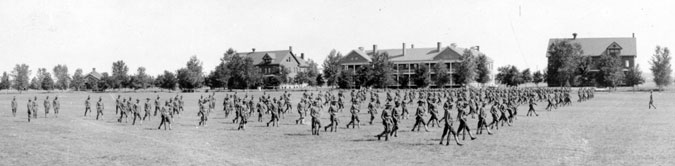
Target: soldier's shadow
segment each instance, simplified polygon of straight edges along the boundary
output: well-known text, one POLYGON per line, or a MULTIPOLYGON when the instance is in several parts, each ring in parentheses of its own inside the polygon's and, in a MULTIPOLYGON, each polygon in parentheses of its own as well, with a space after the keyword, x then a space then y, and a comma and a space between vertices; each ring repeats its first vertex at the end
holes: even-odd
POLYGON ((283 135, 290 136, 310 136, 310 134, 306 133, 288 133, 283 135))
POLYGON ((349 141, 356 142, 367 142, 378 141, 377 139, 373 138, 360 138, 362 139, 357 139, 351 140, 349 141))

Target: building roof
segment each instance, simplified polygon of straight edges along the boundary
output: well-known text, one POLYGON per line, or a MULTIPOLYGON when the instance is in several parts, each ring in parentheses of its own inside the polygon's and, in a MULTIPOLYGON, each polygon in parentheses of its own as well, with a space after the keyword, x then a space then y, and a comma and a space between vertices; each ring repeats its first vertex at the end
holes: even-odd
POLYGON ((94 70, 93 68, 92 72, 91 72, 84 77, 86 78, 90 78, 88 77, 94 78, 98 80, 100 80, 102 76, 100 73, 96 72, 95 68, 94 70))
POLYGON ((288 50, 277 50, 275 51, 263 51, 257 52, 259 51, 253 52, 249 52, 237 53, 241 56, 246 57, 251 57, 253 61, 254 64, 259 64, 263 62, 263 58, 265 55, 269 55, 271 59, 272 59, 271 64, 279 64, 287 54, 292 54, 292 52, 288 50))
MULTIPOLYGON (((440 54, 445 54, 446 52, 457 53, 454 55, 462 55, 467 48, 455 47, 442 47, 439 52, 436 48, 409 48, 405 50, 405 55, 404 57, 402 49, 390 49, 376 50, 381 53, 386 52, 390 55, 390 60, 395 62, 400 61, 431 61, 435 58, 440 54)), ((448 60, 459 60, 459 56, 451 56, 448 60)), ((474 49, 470 49, 475 56, 481 53, 474 49)), ((373 56, 372 50, 367 52, 368 56, 373 56)))
POLYGON ((548 47, 555 42, 563 40, 566 40, 571 43, 575 43, 581 45, 583 52, 583 56, 598 56, 604 53, 611 44, 616 42, 621 48, 622 46, 621 55, 637 56, 636 45, 636 38, 628 37, 623 38, 578 38, 574 39, 570 38, 554 38, 549 40, 548 47))

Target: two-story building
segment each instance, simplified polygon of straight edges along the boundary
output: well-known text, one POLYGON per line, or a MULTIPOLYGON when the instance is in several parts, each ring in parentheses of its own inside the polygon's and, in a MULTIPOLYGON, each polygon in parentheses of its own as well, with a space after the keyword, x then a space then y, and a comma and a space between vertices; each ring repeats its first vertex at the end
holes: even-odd
POLYGON ((239 56, 252 58, 254 64, 260 69, 264 76, 272 76, 277 75, 282 68, 287 68, 289 72, 288 77, 293 79, 297 73, 300 72, 306 71, 309 67, 308 63, 304 59, 304 53, 301 53, 299 57, 293 52, 292 47, 289 46, 288 50, 262 51, 257 51, 254 47, 251 52, 245 52, 237 53, 239 56))
MULTIPOLYGON (((415 70, 419 67, 425 67, 430 69, 430 77, 434 78, 436 73, 433 69, 436 65, 442 65, 447 69, 448 73, 455 77, 455 72, 456 68, 460 62, 460 58, 464 53, 466 51, 470 51, 473 55, 477 55, 481 54, 478 46, 470 48, 465 48, 457 47, 454 43, 450 46, 442 46, 441 42, 437 42, 436 47, 424 48, 416 48, 411 44, 409 48, 403 43, 401 49, 378 49, 377 45, 373 45, 372 50, 366 50, 362 47, 350 51, 341 59, 340 63, 344 70, 354 71, 363 65, 369 65, 372 60, 373 55, 380 53, 387 53, 390 61, 394 64, 394 72, 393 76, 396 83, 394 86, 406 86, 400 84, 402 79, 407 79, 408 84, 407 87, 414 87, 415 85, 412 80, 412 76, 415 74, 415 70)), ((451 81, 449 84, 443 86, 453 86, 454 82, 451 81)), ((433 83, 432 83, 431 86, 439 87, 433 83)))
MULTIPOLYGON (((597 62, 601 55, 613 55, 618 56, 621 60, 622 66, 625 73, 631 68, 635 67, 635 59, 637 55, 636 44, 636 39, 634 34, 630 37, 621 37, 599 38, 577 38, 577 34, 573 32, 572 38, 555 38, 549 39, 547 47, 564 40, 571 44, 579 44, 583 52, 582 56, 586 56, 591 57, 591 62, 597 62)), ((598 72, 598 67, 594 64, 590 66, 592 72, 598 72)), ((560 86, 556 83, 549 83, 549 86, 560 86)))

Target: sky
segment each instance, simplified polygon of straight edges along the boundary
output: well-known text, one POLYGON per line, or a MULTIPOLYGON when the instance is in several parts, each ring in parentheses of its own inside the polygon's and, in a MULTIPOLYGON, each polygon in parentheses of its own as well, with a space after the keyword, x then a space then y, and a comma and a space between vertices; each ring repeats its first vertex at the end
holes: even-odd
POLYGON ((675 1, 563 0, 559 1, 525 0, 504 0, 458 1, 438 0, 420 1, 376 0, 371 1, 359 0, 248 0, 244 1, 210 0, 185 1, 179 0, 144 0, 138 1, 116 0, 0 0, 0 72, 10 72, 16 64, 28 63, 34 76, 38 68, 46 68, 50 71, 58 64, 67 64, 71 75, 79 67, 86 73, 96 68, 98 72, 111 72, 113 61, 123 60, 130 68, 129 74, 135 74, 138 67, 143 66, 148 74, 157 75, 165 70, 174 71, 185 66, 191 56, 197 56, 203 63, 206 74, 215 68, 223 54, 230 47, 240 52, 272 50, 284 50, 292 46, 294 53, 305 53, 305 56, 321 64, 332 49, 345 53, 359 47, 371 48, 376 43, 379 49, 400 48, 402 43, 414 44, 416 48, 435 47, 438 41, 445 46, 455 43, 461 47, 480 46, 480 50, 494 61, 494 71, 499 66, 514 65, 521 69, 542 70, 546 65, 546 46, 549 38, 567 38, 578 32, 578 37, 631 37, 634 32, 637 40, 637 61, 644 73, 648 73, 648 61, 657 45, 675 47, 674 35, 675 1))

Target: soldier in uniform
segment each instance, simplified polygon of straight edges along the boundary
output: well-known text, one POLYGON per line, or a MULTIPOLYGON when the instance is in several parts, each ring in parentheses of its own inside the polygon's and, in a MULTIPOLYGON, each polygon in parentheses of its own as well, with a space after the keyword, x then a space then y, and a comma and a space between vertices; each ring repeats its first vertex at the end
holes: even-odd
POLYGON ((351 120, 347 125, 346 127, 348 128, 351 124, 353 129, 355 126, 359 126, 360 129, 360 121, 358 117, 358 114, 360 111, 353 103, 350 109, 351 116, 351 120))
POLYGON ((199 107, 199 110, 197 114, 200 118, 200 120, 198 124, 198 126, 205 126, 206 124, 206 117, 207 111, 205 109, 206 100, 199 99, 198 103, 199 107))
POLYGON ((116 105, 115 114, 117 115, 122 108, 121 107, 121 103, 120 98, 121 100, 121 95, 118 95, 117 99, 116 100, 116 105))
POLYGON ((169 127, 169 130, 171 130, 171 119, 167 109, 168 106, 169 108, 169 103, 168 100, 162 108, 161 106, 160 112, 160 116, 161 120, 160 124, 158 128, 159 131, 163 125, 164 127, 165 131, 167 128, 167 123, 169 127))
POLYGON ((376 110, 375 106, 372 101, 370 103, 369 101, 368 108, 368 112, 370 115, 370 120, 369 124, 373 125, 372 124, 375 118, 375 114, 377 114, 377 110, 376 110))
POLYGON ((462 132, 463 134, 463 141, 465 138, 467 132, 472 140, 477 139, 471 133, 466 121, 467 119, 468 114, 466 111, 468 108, 469 107, 467 103, 466 104, 465 102, 463 107, 458 107, 458 112, 457 117, 459 121, 459 124, 458 133, 462 132))
POLYGON ((330 116, 330 118, 329 118, 331 123, 328 125, 324 127, 324 131, 327 131, 328 128, 331 128, 331 132, 337 132, 337 129, 339 124, 339 120, 337 116, 338 109, 336 107, 336 101, 332 100, 334 101, 331 101, 331 105, 328 110, 328 112, 330 116))
POLYGON ((269 125, 271 122, 273 127, 274 126, 276 125, 278 127, 279 116, 279 112, 277 108, 276 107, 275 102, 269 102, 268 111, 269 111, 271 115, 271 119, 270 120, 267 124, 268 128, 269 126, 269 125))
POLYGON ((450 110, 453 109, 454 105, 452 101, 448 100, 444 106, 444 116, 440 120, 444 122, 444 127, 443 132, 440 143, 442 146, 444 138, 447 136, 446 145, 447 146, 449 145, 450 137, 451 136, 453 137, 457 145, 462 146, 461 142, 460 144, 457 137, 457 133, 452 126, 453 126, 454 121, 450 113, 450 110))
POLYGON ((139 107, 140 99, 136 99, 136 103, 133 104, 133 110, 132 108, 133 113, 132 111, 134 117, 133 120, 132 125, 135 125, 135 122, 138 117, 139 120, 141 125, 143 123, 142 118, 139 111, 139 107))
POLYGON ((436 126, 441 127, 439 123, 438 116, 438 112, 436 108, 437 107, 432 100, 428 102, 428 110, 430 114, 430 118, 427 123, 429 125, 432 127, 436 126), (434 125, 435 124, 437 125, 434 125))
POLYGON ((16 115, 18 104, 16 101, 16 97, 13 97, 12 101, 11 102, 11 110, 14 117, 16 117, 16 115))
POLYGON ((89 95, 85 101, 85 109, 84 116, 86 117, 88 112, 91 112, 90 96, 89 95))
POLYGON ((159 101, 160 99, 159 94, 155 100, 154 104, 155 104, 154 116, 157 116, 158 111, 160 111, 161 105, 160 106, 160 101, 159 101))
POLYGON ((482 134, 482 130, 485 129, 487 130, 488 134, 488 135, 492 135, 492 134, 489 129, 486 121, 487 115, 485 111, 485 108, 487 103, 483 101, 484 102, 479 102, 481 103, 478 108, 478 121, 476 134, 482 134))
POLYGON ((426 111, 424 109, 424 105, 423 107, 424 101, 420 100, 419 102, 418 100, 418 106, 416 112, 416 121, 411 131, 415 131, 415 129, 416 127, 419 132, 422 125, 428 133, 428 129, 427 126, 424 121, 423 117, 426 111))
POLYGON ((32 111, 32 102, 30 101, 32 101, 29 97, 27 104, 27 108, 28 122, 30 122, 32 111))
POLYGON ((380 137, 385 137, 385 141, 388 141, 392 128, 392 122, 391 115, 389 112, 391 108, 391 106, 392 105, 389 104, 385 105, 385 109, 383 110, 382 111, 381 117, 384 128, 384 130, 382 133, 375 136, 376 137, 377 137, 379 141, 382 138, 380 137))
POLYGON ((47 118, 48 113, 49 115, 49 111, 51 108, 51 102, 49 100, 49 96, 47 96, 44 101, 43 103, 45 110, 45 118, 47 118))
POLYGON ((320 117, 320 111, 318 108, 318 103, 315 101, 310 108, 311 123, 312 131, 312 135, 317 135, 318 137, 320 130, 321 126, 320 117))
POLYGON ((656 109, 655 105, 653 103, 653 90, 650 90, 650 94, 649 107, 648 109, 651 109, 653 107, 655 109, 656 109))
POLYGON ((527 116, 531 116, 533 114, 537 116, 539 115, 537 114, 535 108, 534 110, 534 105, 538 105, 533 101, 535 100, 531 99, 529 101, 529 109, 527 114, 525 115, 527 116))
POLYGON ((56 117, 58 117, 58 115, 60 108, 60 102, 58 100, 58 96, 56 96, 53 101, 52 103, 54 104, 52 104, 54 111, 55 118, 56 117))
POLYGON ((248 108, 247 104, 241 104, 243 105, 239 108, 241 109, 239 116, 240 116, 240 121, 239 125, 238 130, 245 130, 245 125, 247 124, 247 120, 250 114, 249 108, 248 108))
POLYGON ((37 119, 38 106, 37 101, 38 100, 37 97, 34 97, 34 98, 31 104, 32 104, 33 118, 36 119, 37 119))
POLYGON ((96 105, 97 112, 96 119, 97 121, 99 118, 99 114, 101 119, 102 117, 103 119, 103 115, 104 105, 102 101, 102 97, 99 97, 99 100, 96 105))
POLYGON ((145 113, 142 120, 145 121, 150 115, 151 117, 151 112, 152 106, 150 102, 151 99, 150 98, 146 98, 146 103, 144 105, 144 113, 145 113))

